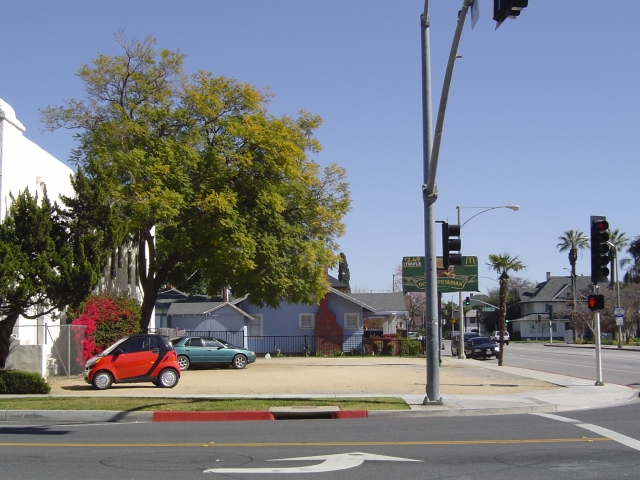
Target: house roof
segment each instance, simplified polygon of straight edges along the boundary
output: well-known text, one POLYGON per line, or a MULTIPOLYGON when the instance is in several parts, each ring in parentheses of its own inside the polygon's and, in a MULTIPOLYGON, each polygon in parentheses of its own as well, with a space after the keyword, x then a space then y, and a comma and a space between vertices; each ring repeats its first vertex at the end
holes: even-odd
POLYGON ((366 304, 371 311, 378 314, 404 314, 408 312, 404 301, 404 295, 400 292, 395 293, 387 292, 383 292, 381 293, 352 293, 347 295, 362 303, 366 304))
POLYGON ((252 319, 253 317, 230 302, 191 302, 185 303, 177 302, 171 304, 167 313, 168 315, 173 316, 204 315, 209 315, 216 311, 226 307, 228 307, 240 313, 246 317, 252 319))
POLYGON ((332 276, 327 274, 327 278, 331 287, 333 288, 340 289, 348 289, 349 285, 332 276))
MULTIPOLYGON (((534 288, 519 289, 518 293, 521 304, 534 303, 542 303, 565 302, 572 299, 571 282, 571 277, 567 276, 550 276, 546 281, 539 284, 534 288)), ((586 294, 590 292, 591 278, 587 276, 576 276, 576 287, 577 291, 586 294)), ((601 282, 599 286, 604 289, 609 282, 601 282)))
MULTIPOLYGON (((188 294, 172 287, 169 288, 161 289, 158 293, 156 300, 156 305, 163 306, 166 308, 175 303, 224 303, 221 296, 211 297, 207 295, 198 295, 188 294)), ((231 295, 228 302, 235 305, 246 298, 246 296, 241 298, 233 298, 231 295)))

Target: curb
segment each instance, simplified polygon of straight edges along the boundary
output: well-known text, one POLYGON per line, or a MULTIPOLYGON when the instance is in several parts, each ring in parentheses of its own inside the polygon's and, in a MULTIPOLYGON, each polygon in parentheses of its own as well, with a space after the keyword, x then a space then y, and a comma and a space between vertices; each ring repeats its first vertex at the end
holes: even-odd
POLYGON ((35 422, 76 423, 140 423, 163 422, 204 422, 227 421, 248 421, 298 419, 343 419, 368 418, 371 412, 364 410, 340 411, 325 413, 318 413, 310 412, 293 416, 285 414, 274 414, 268 411, 212 411, 192 412, 168 411, 151 411, 139 412, 117 411, 45 410, 5 410, 0 412, 0 422, 18 422, 22 421, 35 422))

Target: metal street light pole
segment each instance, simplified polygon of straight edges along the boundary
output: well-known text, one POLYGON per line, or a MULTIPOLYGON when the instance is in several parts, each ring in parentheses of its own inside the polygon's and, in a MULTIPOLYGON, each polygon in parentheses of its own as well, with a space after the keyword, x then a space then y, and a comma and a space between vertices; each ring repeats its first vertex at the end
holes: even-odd
POLYGON ((424 323, 426 330, 426 363, 427 375, 426 396, 422 404, 441 404, 439 372, 440 363, 439 359, 438 318, 437 273, 435 239, 435 202, 437 198, 437 191, 435 181, 447 101, 458 47, 471 0, 463 0, 463 5, 458 15, 456 28, 445 73, 436 122, 434 136, 432 137, 430 50, 429 29, 428 0, 425 0, 424 9, 421 18, 422 87, 423 127, 423 188, 425 247, 425 316, 424 323))
MULTIPOLYGON (((461 230, 460 235, 462 232, 462 227, 468 223, 471 220, 481 214, 491 210, 502 208, 507 208, 517 212, 520 209, 519 205, 510 205, 489 207, 478 207, 456 206, 459 226, 461 230), (461 208, 473 208, 484 209, 472 216, 463 223, 461 220, 461 208)), ((464 351, 464 340, 465 322, 463 302, 463 292, 459 291, 459 309, 460 313, 459 338, 458 359, 466 359, 464 351)))

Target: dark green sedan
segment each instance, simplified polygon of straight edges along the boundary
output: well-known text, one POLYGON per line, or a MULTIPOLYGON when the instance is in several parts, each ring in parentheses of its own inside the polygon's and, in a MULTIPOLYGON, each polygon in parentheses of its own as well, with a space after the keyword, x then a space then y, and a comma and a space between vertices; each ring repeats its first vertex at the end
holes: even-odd
POLYGON ((200 337, 181 337, 170 340, 178 356, 177 358, 181 371, 187 370, 192 365, 232 366, 237 369, 243 369, 247 364, 255 362, 256 356, 254 352, 246 349, 223 343, 217 339, 200 337))

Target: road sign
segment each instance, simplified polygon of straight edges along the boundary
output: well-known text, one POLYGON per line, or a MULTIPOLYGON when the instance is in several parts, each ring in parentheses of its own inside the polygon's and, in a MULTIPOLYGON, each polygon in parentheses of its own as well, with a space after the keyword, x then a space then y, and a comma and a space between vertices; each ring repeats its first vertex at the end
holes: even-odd
POLYGON ((618 326, 622 326, 624 322, 624 308, 622 307, 616 307, 615 306, 613 315, 616 321, 616 325, 618 326))
POLYGON ((495 308, 491 307, 483 307, 482 310, 484 312, 494 312, 495 310, 495 308))

